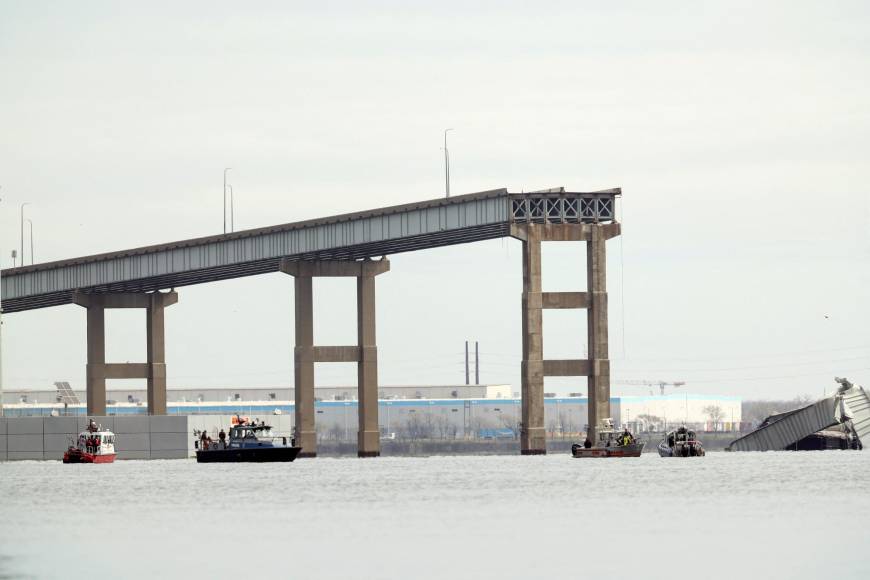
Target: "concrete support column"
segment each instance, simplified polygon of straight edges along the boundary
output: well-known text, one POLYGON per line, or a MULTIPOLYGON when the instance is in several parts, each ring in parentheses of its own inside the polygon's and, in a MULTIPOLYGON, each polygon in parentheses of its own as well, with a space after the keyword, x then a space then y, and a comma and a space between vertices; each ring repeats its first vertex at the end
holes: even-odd
POLYGON ((295 409, 297 445, 303 447, 299 457, 316 457, 316 441, 314 395, 314 362, 358 362, 358 456, 363 457, 377 457, 380 453, 378 411, 378 387, 375 312, 375 276, 388 271, 391 266, 386 258, 379 260, 318 260, 304 261, 285 259, 279 265, 280 271, 295 277, 296 346, 294 351, 295 367, 295 409), (313 319, 312 278, 319 277, 355 277, 357 281, 357 311, 358 341, 356 346, 313 346, 313 319))
POLYGON ((148 411, 149 415, 165 415, 167 411, 166 400, 167 378, 165 356, 165 332, 164 313, 165 307, 177 303, 178 297, 175 291, 170 292, 138 293, 73 294, 73 302, 87 309, 87 362, 86 371, 87 411, 89 415, 105 416, 106 412, 106 379, 146 379, 148 411), (105 364, 105 310, 110 308, 141 308, 146 310, 146 340, 147 360, 145 364, 133 363, 105 364))
POLYGON ((101 416, 106 416, 106 394, 105 361, 105 310, 104 301, 95 297, 88 302, 87 309, 87 353, 86 376, 86 402, 88 415, 101 416))
POLYGON ((295 274, 295 347, 294 351, 295 429, 296 445, 303 448, 298 457, 316 457, 315 401, 313 321, 313 299, 312 276, 301 274, 295 274))
POLYGON ((521 453, 525 455, 538 454, 546 454, 546 438, 544 414, 544 382, 543 337, 541 293, 541 234, 538 226, 530 225, 523 243, 522 259, 523 263, 522 325, 523 341, 522 345, 523 355, 521 366, 522 423, 521 428, 521 453))
POLYGON ((358 457, 376 457, 380 455, 380 435, 378 421, 378 386, 375 311, 375 277, 366 273, 364 266, 363 274, 357 278, 357 306, 359 355, 358 366, 358 457))
POLYGON ((602 419, 611 417, 610 398, 610 365, 608 349, 608 317, 606 283, 606 233, 601 225, 593 225, 587 245, 587 283, 589 300, 588 321, 588 359, 589 363, 588 386, 588 418, 590 438, 597 442, 597 429, 602 419))
POLYGON ((167 410, 166 400, 167 378, 166 372, 165 353, 164 294, 158 293, 149 294, 149 303, 146 309, 147 373, 147 402, 149 415, 167 415, 167 410))
POLYGON ((610 364, 608 350, 608 343, 605 241, 621 234, 620 223, 525 223, 511 225, 511 235, 523 242, 523 285, 522 308, 523 358, 521 365, 522 404, 521 453, 526 454, 545 453, 546 438, 544 412, 544 376, 586 376, 588 380, 588 436, 597 444, 597 427, 604 418, 611 417, 610 400, 610 364), (587 245, 587 292, 542 292, 541 275, 541 244, 543 242, 585 241, 587 245), (543 360, 542 313, 544 309, 587 309, 588 359, 543 360))

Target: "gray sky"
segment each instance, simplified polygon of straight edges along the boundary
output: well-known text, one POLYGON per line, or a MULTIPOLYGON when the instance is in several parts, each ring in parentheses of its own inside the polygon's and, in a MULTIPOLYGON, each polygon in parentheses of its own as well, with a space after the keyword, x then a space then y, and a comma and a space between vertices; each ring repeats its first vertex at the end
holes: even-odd
MULTIPOLYGON (((18 204, 29 201, 38 262, 219 233, 222 227, 222 168, 228 166, 236 198, 236 230, 442 196, 442 130, 449 126, 454 194, 503 187, 517 191, 563 185, 575 191, 623 186, 624 237, 608 245, 612 357, 617 378, 684 380, 688 391, 760 398, 822 393, 839 374, 870 385, 870 148, 868 7, 861 2, 538 3, 310 3, 148 2, 2 2, 0 14, 0 261, 9 268, 11 248, 19 246, 18 204)), ((519 384, 521 267, 519 241, 500 240, 391 257, 392 271, 378 279, 379 378, 383 384, 462 382, 464 340, 481 341, 482 381, 519 384)), ((169 386, 292 384, 292 278, 278 274, 180 289, 180 302, 167 311, 169 386)), ((4 317, 4 373, 6 387, 50 387, 54 379, 84 385, 85 310, 71 305, 4 317)), ((353 281, 317 280, 314 337, 323 345, 355 342, 353 281)), ((568 358, 584 354, 585 313, 556 311, 545 313, 545 357, 568 358)), ((145 360, 144 313, 110 312, 107 356, 114 362, 145 360)), ((584 258, 580 244, 545 246, 544 290, 584 289, 584 258)), ((354 365, 318 365, 318 384, 354 384, 354 365)), ((585 381, 547 380, 548 391, 585 391, 585 381)), ((616 394, 646 394, 647 388, 615 386, 616 394)))

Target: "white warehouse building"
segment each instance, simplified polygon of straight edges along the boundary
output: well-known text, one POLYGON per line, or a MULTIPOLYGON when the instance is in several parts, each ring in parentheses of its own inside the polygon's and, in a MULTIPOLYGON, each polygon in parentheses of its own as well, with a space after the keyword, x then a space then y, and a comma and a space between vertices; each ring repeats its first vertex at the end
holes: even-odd
MULTIPOLYGON (((383 386, 379 388, 381 428, 386 431, 393 431, 411 419, 428 421, 430 416, 443 426, 450 425, 453 432, 469 435, 483 430, 519 428, 521 402, 509 385, 444 385, 440 386, 383 386)), ((664 431, 684 424, 701 431, 738 431, 742 418, 740 397, 680 393, 654 396, 612 396, 611 401, 612 418, 618 426, 627 426, 636 433, 664 431)), ((174 415, 288 415, 292 423, 293 405, 293 390, 286 388, 240 388, 201 388, 169 389, 167 412, 174 415)), ((75 390, 76 402, 62 402, 56 390, 7 390, 4 395, 6 416, 86 415, 83 392, 75 390)), ((318 431, 339 425, 350 433, 356 429, 356 387, 319 387, 315 390, 318 431)), ((577 434, 585 430, 587 418, 587 399, 583 396, 556 397, 548 394, 545 399, 545 417, 547 432, 555 434, 577 434)), ((144 389, 108 390, 107 414, 112 415, 147 414, 144 389)))

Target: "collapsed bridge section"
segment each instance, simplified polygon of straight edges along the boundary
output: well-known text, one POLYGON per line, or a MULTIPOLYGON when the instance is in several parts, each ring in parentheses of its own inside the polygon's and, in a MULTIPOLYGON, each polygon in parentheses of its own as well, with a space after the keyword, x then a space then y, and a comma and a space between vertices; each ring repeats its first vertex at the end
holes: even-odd
POLYGON ((799 448, 799 442, 820 432, 835 426, 842 425, 846 430, 847 435, 855 439, 862 446, 870 446, 870 397, 862 387, 854 385, 847 380, 837 378, 841 386, 835 394, 805 407, 770 417, 756 430, 732 442, 728 451, 758 451, 785 450, 791 448, 799 448))

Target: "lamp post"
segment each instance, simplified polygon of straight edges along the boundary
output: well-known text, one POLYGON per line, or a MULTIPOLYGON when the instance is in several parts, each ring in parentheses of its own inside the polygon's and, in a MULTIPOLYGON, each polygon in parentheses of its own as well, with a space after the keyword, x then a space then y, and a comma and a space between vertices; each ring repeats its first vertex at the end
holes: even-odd
POLYGON ((31 219, 27 217, 26 221, 29 223, 30 237, 31 261, 31 265, 33 265, 35 261, 34 254, 33 230, 33 224, 31 219))
POLYGON ((227 185, 226 181, 227 177, 227 172, 233 168, 226 167, 223 171, 223 232, 225 235, 227 228, 226 218, 227 202, 227 185))
POLYGON ((21 265, 24 266, 25 264, 24 237, 24 232, 23 228, 24 222, 24 207, 31 204, 29 202, 25 202, 20 205, 20 245, 21 265))
POLYGON ((449 153, 447 145, 447 133, 453 130, 452 128, 444 129, 444 144, 445 168, 445 193, 447 198, 451 197, 450 196, 450 188, 449 165, 449 153))
POLYGON ((233 188, 231 184, 228 184, 227 186, 229 190, 230 208, 230 232, 234 232, 234 205, 233 188))

